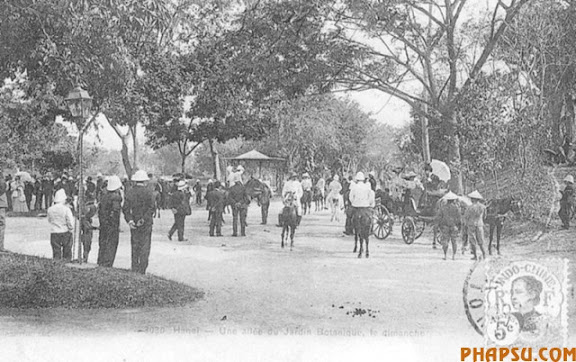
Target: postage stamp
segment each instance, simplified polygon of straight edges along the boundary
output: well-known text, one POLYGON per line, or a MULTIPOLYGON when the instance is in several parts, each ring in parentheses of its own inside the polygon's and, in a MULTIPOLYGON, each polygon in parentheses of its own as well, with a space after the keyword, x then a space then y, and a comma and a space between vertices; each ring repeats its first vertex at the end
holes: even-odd
POLYGON ((484 334, 487 346, 505 346, 532 347, 565 346, 567 342, 568 259, 514 260, 502 258, 488 259, 486 264, 485 315, 484 334))

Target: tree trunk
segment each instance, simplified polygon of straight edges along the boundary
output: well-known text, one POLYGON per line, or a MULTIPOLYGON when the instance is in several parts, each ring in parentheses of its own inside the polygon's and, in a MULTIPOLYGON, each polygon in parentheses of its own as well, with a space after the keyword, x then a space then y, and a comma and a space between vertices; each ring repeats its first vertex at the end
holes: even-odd
POLYGON ((575 132, 575 113, 574 100, 572 96, 571 92, 565 92, 565 104, 566 108, 565 117, 565 122, 566 134, 570 141, 574 141, 575 137, 574 130, 575 132))
POLYGON ((444 118, 448 125, 448 137, 450 141, 448 152, 449 161, 449 165, 451 172, 451 179, 449 183, 450 190, 458 195, 462 195, 464 191, 462 169, 461 167, 462 163, 459 138, 456 132, 457 123, 454 116, 453 112, 449 112, 444 118))
POLYGON ((132 136, 133 146, 133 161, 132 165, 133 169, 137 169, 137 165, 138 147, 136 130, 136 126, 130 126, 130 129, 129 127, 132 136))
POLYGON ((221 174, 220 163, 219 154, 217 148, 212 139, 208 139, 211 154, 213 163, 213 175, 216 180, 220 180, 221 182, 221 174))
POLYGON ((130 156, 128 150, 127 140, 128 136, 126 136, 121 138, 122 146, 121 151, 122 161, 127 175, 129 179, 131 179, 133 172, 133 168, 130 161, 130 156))
POLYGON ((182 152, 180 153, 181 159, 181 172, 184 176, 185 174, 185 165, 187 157, 187 153, 186 152, 182 152))

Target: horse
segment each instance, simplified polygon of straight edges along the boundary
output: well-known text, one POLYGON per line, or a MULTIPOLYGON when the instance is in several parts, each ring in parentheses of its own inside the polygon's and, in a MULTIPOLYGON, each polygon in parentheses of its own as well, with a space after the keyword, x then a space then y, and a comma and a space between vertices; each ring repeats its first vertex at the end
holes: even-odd
POLYGON ((318 187, 317 186, 313 186, 312 191, 312 201, 314 202, 315 208, 315 212, 316 212, 320 211, 322 207, 321 202, 321 200, 322 196, 318 187))
POLYGON ((511 211, 516 215, 520 215, 522 206, 521 201, 513 196, 504 198, 488 200, 487 204, 486 213, 486 223, 490 226, 489 233, 490 233, 488 250, 490 255, 492 255, 492 250, 491 252, 494 230, 496 230, 496 250, 498 255, 500 255, 500 244, 502 228, 506 217, 506 214, 511 211))
POLYGON ((302 214, 304 215, 311 212, 312 200, 312 191, 310 190, 304 190, 301 199, 300 198, 302 209, 302 214))
POLYGON ((289 230, 290 244, 290 250, 292 251, 294 240, 294 236, 297 225, 296 200, 296 196, 291 192, 289 192, 284 199, 284 206, 280 215, 280 224, 282 228, 281 239, 281 247, 284 248, 284 241, 288 239, 288 232, 289 230))
POLYGON ((355 209, 352 217, 353 223, 355 244, 354 248, 353 253, 356 253, 358 244, 358 241, 360 241, 360 247, 359 251, 358 258, 362 258, 363 249, 364 241, 366 245, 365 257, 369 259, 369 237, 371 230, 372 214, 373 210, 370 208, 361 208, 359 209, 355 209))
POLYGON ((257 179, 252 177, 245 183, 245 187, 246 191, 250 198, 250 200, 258 199, 266 186, 261 182, 257 179))

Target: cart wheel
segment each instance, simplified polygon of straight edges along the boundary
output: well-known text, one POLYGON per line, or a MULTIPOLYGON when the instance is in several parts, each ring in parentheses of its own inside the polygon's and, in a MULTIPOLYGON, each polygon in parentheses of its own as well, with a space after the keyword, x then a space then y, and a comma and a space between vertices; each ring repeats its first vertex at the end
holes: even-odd
POLYGON ((401 231, 403 239, 406 244, 411 244, 414 242, 416 233, 416 227, 414 221, 412 217, 407 217, 403 219, 401 231))
POLYGON ((375 213, 373 219, 372 231, 375 237, 382 240, 389 236, 392 230, 393 220, 387 209, 381 205, 375 208, 375 213))
POLYGON ((426 224, 424 220, 420 219, 414 219, 415 231, 415 239, 418 239, 423 233, 425 229, 426 224))

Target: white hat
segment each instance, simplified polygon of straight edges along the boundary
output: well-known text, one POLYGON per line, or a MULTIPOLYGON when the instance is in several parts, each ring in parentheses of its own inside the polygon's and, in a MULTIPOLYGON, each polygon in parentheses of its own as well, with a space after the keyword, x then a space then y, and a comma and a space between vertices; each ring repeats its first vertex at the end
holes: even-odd
POLYGON ((458 196, 452 192, 450 191, 442 197, 444 198, 442 199, 447 200, 457 200, 458 198, 458 196))
POLYGON ((56 193, 54 199, 54 203, 64 203, 67 199, 66 193, 65 193, 64 189, 59 189, 56 193))
POLYGON ((339 176, 337 175, 335 175, 333 179, 336 181, 340 180, 339 179, 339 176))
POLYGON ((113 175, 108 178, 107 187, 105 188, 109 191, 114 191, 119 189, 122 185, 121 181, 119 177, 115 175, 113 175))
POLYGON ((178 190, 182 190, 186 188, 187 186, 187 182, 183 180, 182 180, 178 182, 177 185, 178 190))
POLYGON ((484 200, 482 199, 484 199, 482 195, 476 190, 467 195, 470 199, 484 200))
POLYGON ((375 172, 374 171, 370 171, 369 174, 371 176, 375 177, 375 172))
POLYGON ((236 168, 236 171, 243 172, 245 170, 243 166, 242 165, 238 165, 236 168))
POLYGON ((302 177, 305 178, 309 178, 310 176, 307 172, 303 174, 302 177))
POLYGON ((103 174, 100 172, 98 172, 97 175, 97 177, 103 177, 103 174))
POLYGON ((564 179, 563 181, 565 182, 574 183, 574 177, 571 175, 567 175, 564 179))
POLYGON ((355 179, 357 181, 364 181, 365 179, 364 173, 360 171, 356 174, 355 179))
POLYGON ((132 181, 139 182, 148 181, 149 179, 147 174, 146 171, 142 170, 139 170, 133 175, 132 180, 132 181))

